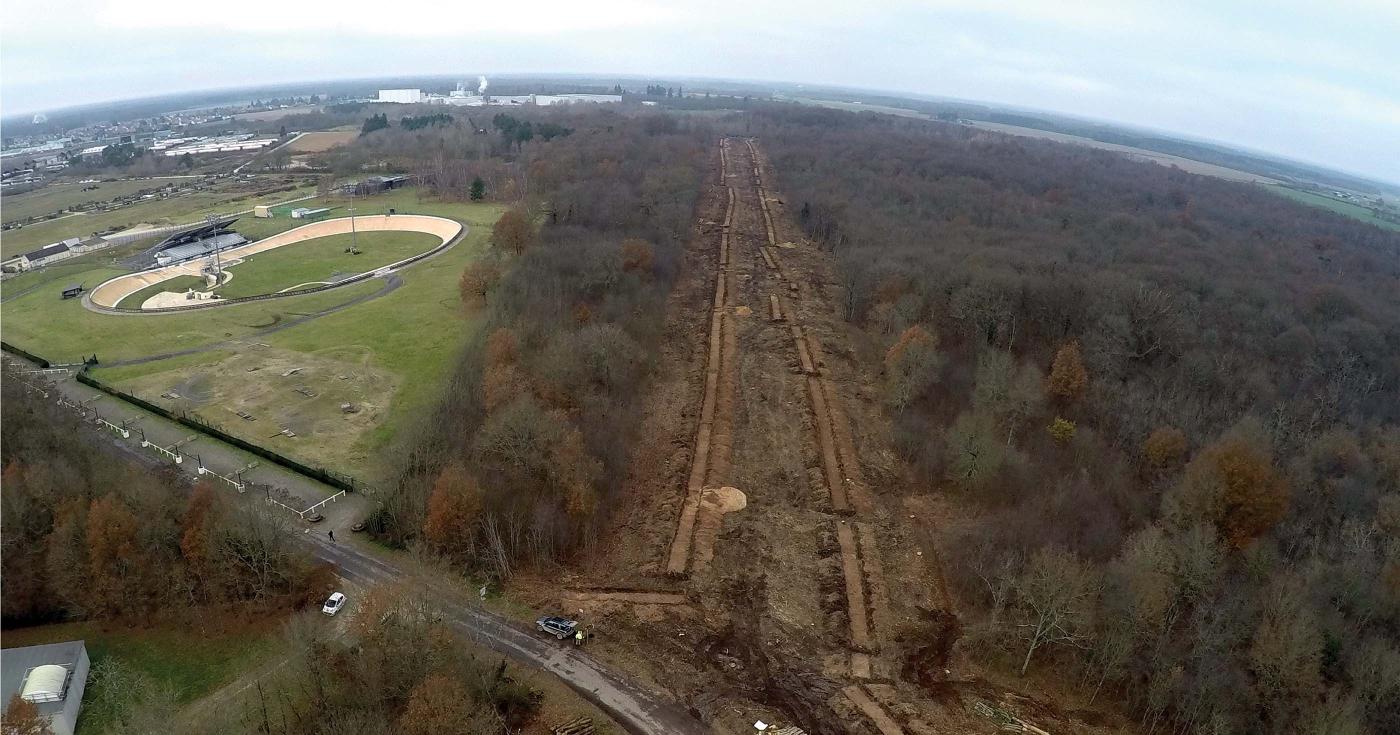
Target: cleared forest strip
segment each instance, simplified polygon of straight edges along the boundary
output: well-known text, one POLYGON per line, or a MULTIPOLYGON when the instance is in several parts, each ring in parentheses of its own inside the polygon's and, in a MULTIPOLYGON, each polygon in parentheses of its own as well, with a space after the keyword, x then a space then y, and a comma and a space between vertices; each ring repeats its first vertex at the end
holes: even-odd
MULTIPOLYGON (((803 328, 797 313, 789 309, 788 318, 801 369, 808 377, 808 390, 822 463, 822 476, 827 487, 833 510, 839 514, 851 513, 866 520, 849 522, 837 518, 837 532, 850 632, 850 676, 865 680, 872 678, 872 654, 892 636, 889 594, 879 548, 877 528, 868 520, 874 511, 863 473, 850 422, 837 387, 825 367, 822 346, 811 331, 803 328)), ((762 183, 762 169, 757 148, 752 139, 745 142, 753 161, 757 192, 767 231, 768 246, 760 248, 766 265, 796 294, 797 285, 782 266, 775 248, 777 238, 766 190, 762 183)), ((858 686, 852 699, 882 732, 902 732, 898 724, 858 686)))
MULTIPOLYGON (((723 379, 727 351, 730 362, 735 344, 731 326, 726 337, 729 270, 730 225, 733 220, 736 197, 733 189, 721 178, 726 190, 726 211, 718 254, 720 261, 713 299, 710 333, 707 343, 707 359, 700 421, 697 429, 685 499, 667 561, 667 574, 684 576, 690 560, 696 522, 707 477, 722 477, 728 473, 733 441, 732 423, 734 381, 723 379), (727 421, 717 432, 716 418, 727 421)), ((721 172, 728 170, 727 141, 720 141, 721 172)))

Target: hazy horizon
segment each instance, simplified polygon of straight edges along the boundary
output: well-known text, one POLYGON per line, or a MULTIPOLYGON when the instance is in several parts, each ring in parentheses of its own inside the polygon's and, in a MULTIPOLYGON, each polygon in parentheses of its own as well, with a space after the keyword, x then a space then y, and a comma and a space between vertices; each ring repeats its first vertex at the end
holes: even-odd
POLYGON ((940 0, 898 2, 876 9, 850 5, 708 3, 660 7, 619 0, 582 5, 548 2, 533 6, 527 17, 509 7, 439 8, 421 0, 403 0, 391 14, 376 2, 311 0, 292 12, 265 0, 249 0, 236 12, 157 0, 61 0, 41 6, 7 6, 0 56, 0 97, 6 115, 177 93, 400 76, 440 76, 473 70, 500 75, 628 76, 680 80, 688 77, 813 85, 963 99, 1148 129, 1242 148, 1400 184, 1400 44, 1400 7, 1373 0, 1352 0, 1347 10, 1286 0, 1262 15, 1245 3, 1088 2, 1061 9, 1021 0, 971 8, 940 0))

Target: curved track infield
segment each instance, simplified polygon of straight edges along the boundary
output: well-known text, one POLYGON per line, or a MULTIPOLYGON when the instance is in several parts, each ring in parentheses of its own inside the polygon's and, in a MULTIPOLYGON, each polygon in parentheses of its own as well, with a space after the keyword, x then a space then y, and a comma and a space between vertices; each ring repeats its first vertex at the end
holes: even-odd
MULTIPOLYGON (((83 303, 91 310, 108 313, 170 313, 196 308, 208 308, 242 303, 246 299, 210 300, 194 305, 153 309, 118 309, 117 305, 126 297, 148 287, 182 276, 199 276, 207 256, 185 262, 118 276, 101 283, 84 296, 83 303)), ((354 216, 353 221, 355 231, 362 232, 404 231, 425 233, 440 238, 441 244, 427 253, 449 244, 463 232, 465 226, 454 220, 438 216, 407 214, 354 216)), ((352 218, 346 217, 310 223, 242 246, 221 251, 220 256, 225 259, 244 258, 281 247, 323 237, 351 233, 352 218)), ((379 267, 372 271, 343 279, 318 290, 323 290, 359 281, 371 273, 392 270, 409 261, 417 260, 420 256, 379 267)), ((304 292, 290 291, 284 294, 270 294, 254 297, 258 299, 297 295, 304 292)))

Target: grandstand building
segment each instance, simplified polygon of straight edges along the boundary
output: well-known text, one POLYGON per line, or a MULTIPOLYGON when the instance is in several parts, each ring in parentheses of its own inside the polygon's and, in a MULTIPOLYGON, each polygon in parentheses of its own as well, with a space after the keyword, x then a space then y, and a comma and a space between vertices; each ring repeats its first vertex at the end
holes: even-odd
POLYGON ((153 248, 154 257, 157 265, 163 266, 186 261, 210 255, 216 252, 246 244, 249 240, 229 228, 237 218, 229 218, 212 224, 205 224, 172 235, 153 248))

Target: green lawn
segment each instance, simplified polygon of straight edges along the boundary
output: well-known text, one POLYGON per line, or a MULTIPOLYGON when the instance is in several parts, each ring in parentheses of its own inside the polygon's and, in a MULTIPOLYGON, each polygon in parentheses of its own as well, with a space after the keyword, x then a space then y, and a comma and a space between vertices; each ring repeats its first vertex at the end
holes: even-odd
POLYGON ((62 211, 76 205, 97 202, 106 202, 118 197, 131 195, 145 190, 156 191, 181 180, 167 179, 134 179, 88 184, 71 183, 53 184, 26 192, 0 197, 0 215, 6 223, 62 211), (97 189, 83 191, 92 187, 97 189))
POLYGON ((1369 208, 1353 203, 1341 201, 1328 196, 1300 190, 1280 185, 1265 185, 1268 189, 1276 193, 1299 202, 1313 206, 1326 209, 1386 229, 1394 231, 1400 231, 1400 224, 1376 217, 1369 208))
MULTIPOLYGON (((173 688, 180 703, 194 702, 267 658, 274 651, 277 634, 275 625, 240 626, 233 630, 212 628, 202 631, 198 625, 166 625, 136 629, 110 627, 98 622, 78 622, 5 630, 2 644, 7 648, 83 639, 94 670, 106 661, 116 661, 150 678, 160 685, 173 688)), ((105 714, 109 709, 90 675, 77 730, 80 735, 95 735, 106 730, 105 714)))
POLYGON ((365 232, 353 237, 360 254, 356 255, 345 252, 352 244, 352 235, 335 235, 293 244, 252 256, 246 261, 228 268, 232 279, 215 291, 228 298, 232 298, 271 293, 302 284, 327 280, 333 275, 340 278, 373 270, 424 252, 439 244, 439 238, 425 233, 411 232, 365 232))
MULTIPOLYGON (((142 315, 97 314, 84 308, 78 299, 61 300, 55 289, 42 288, 0 305, 0 317, 3 321, 5 340, 53 362, 69 362, 94 353, 104 362, 129 359, 211 344, 245 335, 299 315, 332 307, 381 288, 383 283, 373 280, 326 292, 181 313, 142 315)), ((69 279, 94 285, 125 271, 99 267, 68 275, 69 279)))
POLYGON ((192 288, 203 291, 207 281, 202 277, 185 275, 176 277, 166 281, 149 286, 125 297, 116 305, 131 308, 138 308, 149 298, 163 292, 183 293, 192 288))
POLYGON ((280 192, 263 197, 250 196, 252 192, 229 188, 217 191, 203 191, 171 198, 147 200, 111 211, 70 216, 0 233, 0 252, 7 258, 14 254, 25 252, 71 237, 88 237, 97 232, 115 228, 123 228, 143 223, 158 226, 194 222, 207 214, 250 209, 256 204, 281 202, 315 192, 312 187, 303 187, 295 191, 280 192))

